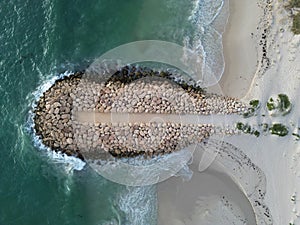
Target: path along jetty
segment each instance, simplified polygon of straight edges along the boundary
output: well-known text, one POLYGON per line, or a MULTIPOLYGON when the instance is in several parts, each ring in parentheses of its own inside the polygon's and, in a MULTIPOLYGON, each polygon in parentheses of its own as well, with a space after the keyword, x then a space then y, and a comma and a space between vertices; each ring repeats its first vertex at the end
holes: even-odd
POLYGON ((209 123, 197 123, 194 115, 205 116, 217 114, 224 115, 241 114, 247 111, 247 106, 237 99, 208 93, 199 87, 186 82, 173 76, 169 71, 155 71, 150 69, 131 66, 127 66, 118 70, 108 78, 104 79, 100 75, 91 77, 83 72, 77 72, 59 79, 47 90, 41 95, 34 110, 34 129, 44 145, 55 151, 78 157, 84 160, 85 157, 94 158, 101 157, 102 153, 108 153, 116 157, 130 157, 142 154, 148 156, 170 153, 181 149, 191 144, 202 142, 216 132, 213 122, 209 123))

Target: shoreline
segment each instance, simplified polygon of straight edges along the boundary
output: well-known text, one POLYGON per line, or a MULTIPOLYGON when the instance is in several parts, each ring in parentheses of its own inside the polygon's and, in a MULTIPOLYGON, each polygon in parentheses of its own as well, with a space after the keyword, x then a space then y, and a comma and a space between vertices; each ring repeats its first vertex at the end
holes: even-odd
MULTIPOLYGON (((258 44, 261 38, 261 30, 257 29, 262 18, 264 16, 263 11, 258 5, 258 1, 249 1, 229 0, 229 9, 230 15, 223 36, 223 51, 225 63, 225 67, 224 72, 218 84, 208 88, 215 90, 221 90, 225 96, 232 96, 241 99, 246 96, 259 69, 259 48, 258 44)), ((192 224, 216 224, 216 222, 211 216, 217 206, 222 208, 221 215, 225 208, 220 206, 220 202, 213 201, 204 211, 198 211, 196 200, 200 198, 204 199, 203 203, 212 201, 208 195, 211 195, 209 185, 203 190, 197 189, 203 185, 203 180, 198 178, 202 176, 205 182, 210 182, 210 179, 204 179, 207 175, 207 171, 214 170, 214 165, 203 172, 199 172, 195 168, 193 176, 190 181, 184 181, 179 178, 173 178, 162 183, 158 184, 158 196, 163 196, 166 190, 171 193, 162 199, 158 198, 159 217, 158 224, 162 225, 177 224, 175 225, 192 224), (175 197, 177 192, 181 192, 187 194, 191 193, 195 197, 189 201, 184 201, 184 199, 179 203, 175 197), (183 201, 184 207, 179 206, 183 201), (164 210, 167 206, 170 210, 164 210), (185 208, 189 208, 187 213, 185 208)), ((237 206, 233 200, 231 207, 240 212, 240 216, 245 217, 250 224, 253 224, 253 215, 245 209, 252 208, 253 210, 254 205, 249 206, 250 202, 242 201, 242 197, 236 197, 240 200, 237 206)), ((231 180, 226 180, 226 176, 231 176, 229 169, 229 174, 224 173, 220 173, 218 178, 228 181, 229 185, 237 185, 237 181, 231 180)), ((203 153, 204 160, 209 161, 209 154, 203 153)), ((257 223, 264 218, 258 218, 259 216, 255 214, 255 219, 257 223)), ((233 216, 231 218, 239 224, 238 219, 233 216)), ((240 191, 244 193, 243 187, 240 186, 240 191)), ((230 223, 222 221, 220 222, 225 225, 230 223)), ((195 167, 196 163, 194 161, 191 167, 195 167)), ((272 224, 272 222, 265 220, 267 224, 272 224)))
MULTIPOLYGON (((258 98, 262 105, 256 118, 257 123, 273 123, 281 122, 288 126, 290 134, 294 133, 300 135, 300 110, 298 103, 300 84, 300 78, 299 74, 300 68, 300 35, 294 35, 291 31, 292 22, 284 7, 284 2, 264 1, 258 1, 247 3, 251 5, 257 4, 257 12, 264 10, 258 19, 259 23, 253 39, 249 39, 250 30, 244 29, 244 38, 238 31, 240 21, 235 21, 237 25, 233 29, 228 28, 224 34, 224 39, 238 34, 237 38, 241 38, 246 50, 256 46, 257 61, 250 63, 253 54, 239 57, 238 53, 234 51, 228 51, 230 43, 224 46, 224 55, 227 68, 219 84, 226 95, 241 98, 246 101, 258 98), (293 106, 291 111, 288 115, 275 117, 269 114, 266 104, 271 97, 280 93, 286 94, 290 99, 293 106), (242 71, 245 75, 240 78, 238 72, 242 71), (245 60, 249 60, 249 65, 245 60)), ((286 137, 275 137, 263 135, 259 138, 244 135, 238 136, 224 137, 224 141, 231 143, 246 153, 253 163, 259 167, 265 176, 266 186, 265 202, 270 212, 270 222, 256 224, 269 224, 276 225, 300 223, 300 203, 299 199, 300 185, 300 150, 299 139, 290 135, 286 137)), ((170 197, 163 202, 159 201, 158 205, 165 208, 168 203, 171 211, 164 215, 162 210, 161 217, 174 219, 176 225, 198 224, 204 220, 200 216, 201 211, 197 211, 196 197, 187 203, 192 210, 187 214, 180 208, 176 208, 176 200, 170 197), (191 220, 194 211, 199 215, 195 220, 191 220)), ((177 182, 170 183, 166 181, 158 187, 158 192, 164 193, 160 188, 178 193, 179 189, 187 195, 191 193, 201 195, 205 195, 205 190, 200 190, 203 180, 199 181, 193 187, 188 187, 190 182, 177 179, 177 182)), ((215 223, 208 217, 215 208, 209 206, 203 215, 208 216, 205 224, 228 224, 226 223, 215 223)), ((235 10, 241 13, 240 18, 247 15, 254 15, 246 5, 246 1, 242 8, 246 8, 250 11, 242 14, 243 10, 235 10)), ((240 8, 242 3, 233 0, 231 4, 235 4, 236 9, 240 8)), ((204 176, 207 171, 197 174, 197 176, 204 176)), ((234 44, 234 40, 230 38, 231 44, 234 44)), ((222 212, 216 215, 223 216, 222 212)), ((206 194, 210 191, 208 187, 206 194)))
POLYGON ((247 94, 257 69, 258 63, 258 51, 257 47, 258 41, 255 36, 259 35, 259 31, 257 29, 260 18, 263 16, 262 11, 257 5, 257 1, 249 1, 229 0, 229 9, 230 13, 227 25, 223 34, 223 51, 225 63, 225 67, 224 72, 219 83, 223 92, 227 96, 232 96, 241 99, 247 94))

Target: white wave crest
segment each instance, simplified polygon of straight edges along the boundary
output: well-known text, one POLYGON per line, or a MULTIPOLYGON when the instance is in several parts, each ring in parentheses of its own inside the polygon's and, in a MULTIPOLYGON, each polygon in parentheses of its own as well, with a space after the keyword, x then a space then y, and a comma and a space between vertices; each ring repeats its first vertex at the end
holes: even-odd
POLYGON ((36 133, 34 127, 34 110, 38 101, 45 91, 49 89, 55 82, 55 81, 64 77, 69 76, 75 72, 69 71, 67 71, 63 73, 53 77, 49 79, 45 79, 37 89, 31 95, 26 98, 31 102, 30 107, 29 115, 26 126, 26 130, 32 135, 33 141, 34 146, 40 150, 44 151, 51 160, 55 163, 63 165, 66 172, 71 172, 74 170, 82 170, 86 164, 85 162, 84 162, 80 159, 73 156, 69 156, 63 153, 57 152, 52 151, 51 149, 43 144, 41 140, 36 133))

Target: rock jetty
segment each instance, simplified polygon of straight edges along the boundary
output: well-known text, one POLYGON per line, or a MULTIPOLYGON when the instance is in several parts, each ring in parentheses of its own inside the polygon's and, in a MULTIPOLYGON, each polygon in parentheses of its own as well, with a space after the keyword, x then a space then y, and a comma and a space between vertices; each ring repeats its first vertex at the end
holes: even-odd
POLYGON ((193 124, 168 121, 159 121, 160 115, 186 115, 241 114, 247 110, 247 106, 236 99, 207 93, 199 87, 189 84, 173 76, 169 72, 126 66, 116 72, 106 80, 100 79, 91 79, 83 72, 78 72, 58 80, 41 96, 37 103, 34 113, 35 132, 46 146, 53 150, 84 159, 84 157, 100 158, 102 153, 108 153, 117 157, 128 157, 142 154, 149 156, 170 153, 181 149, 191 144, 201 142, 211 136, 216 130, 213 124, 193 124), (149 113, 157 118, 152 121, 128 121, 125 116, 123 121, 113 119, 131 114, 140 115, 141 118, 149 113), (98 113, 102 121, 92 120, 89 116, 98 113))

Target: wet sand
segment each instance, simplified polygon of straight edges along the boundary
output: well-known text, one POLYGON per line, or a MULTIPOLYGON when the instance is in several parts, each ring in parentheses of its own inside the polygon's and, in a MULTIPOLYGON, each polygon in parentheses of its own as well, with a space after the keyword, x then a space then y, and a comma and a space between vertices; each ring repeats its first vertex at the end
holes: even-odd
POLYGON ((195 162, 190 167, 195 172, 191 180, 187 182, 183 181, 181 177, 177 178, 174 177, 167 181, 162 183, 158 186, 159 212, 159 225, 193 225, 200 224, 206 225, 210 224, 219 225, 243 224, 243 221, 247 221, 247 224, 255 224, 255 216, 251 205, 247 198, 241 190, 227 174, 219 168, 215 163, 208 169, 202 173, 197 172, 197 162, 195 162), (232 212, 230 208, 234 209, 232 212))

